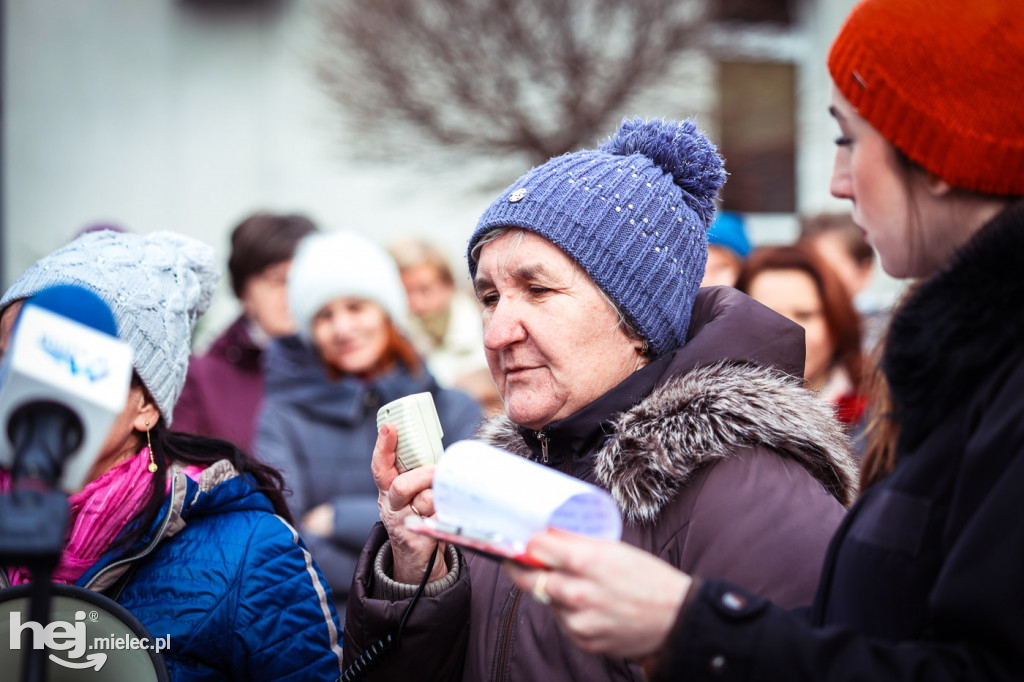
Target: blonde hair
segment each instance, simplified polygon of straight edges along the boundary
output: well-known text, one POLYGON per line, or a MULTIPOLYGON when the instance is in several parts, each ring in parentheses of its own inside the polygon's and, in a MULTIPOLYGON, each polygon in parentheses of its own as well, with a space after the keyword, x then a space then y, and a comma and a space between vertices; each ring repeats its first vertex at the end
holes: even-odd
POLYGON ((449 261, 445 255, 436 245, 418 238, 409 237, 397 240, 391 243, 387 249, 401 272, 423 265, 431 266, 438 272, 444 282, 449 285, 454 286, 454 277, 449 261))

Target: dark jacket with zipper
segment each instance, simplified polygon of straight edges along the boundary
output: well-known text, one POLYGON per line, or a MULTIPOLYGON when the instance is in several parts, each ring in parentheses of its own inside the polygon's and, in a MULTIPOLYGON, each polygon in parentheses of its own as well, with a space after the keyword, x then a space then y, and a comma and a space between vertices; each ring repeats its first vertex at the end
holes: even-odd
POLYGON ((660 680, 925 681, 1024 681, 1024 397, 1024 280, 1019 276, 1024 252, 1024 202, 1018 202, 981 229, 947 266, 922 284, 894 316, 882 363, 902 426, 894 471, 880 483, 870 488, 850 511, 831 544, 811 614, 788 612, 720 581, 706 583, 683 612, 670 641, 660 680))
POLYGON ((261 367, 262 348, 253 341, 248 330, 249 323, 244 316, 236 319, 211 345, 205 354, 191 358, 181 395, 174 407, 174 430, 228 440, 251 454, 257 420, 263 397, 263 373, 261 367))
MULTIPOLYGON (((624 515, 623 539, 695 574, 726 575, 751 588, 764 591, 793 606, 810 603, 826 545, 852 495, 852 462, 842 430, 829 406, 799 385, 803 364, 803 335, 801 329, 733 289, 703 289, 695 305, 690 337, 684 347, 651 363, 582 410, 535 433, 497 417, 483 426, 481 439, 608 489, 624 515)), ((562 633, 546 607, 523 595, 489 558, 468 551, 458 553, 458 579, 452 587, 418 602, 398 651, 384 660, 372 679, 555 680, 641 680, 639 668, 624 660, 584 654, 562 633)), ((372 566, 379 552, 387 559, 386 532, 379 525, 363 553, 350 596, 345 647, 346 665, 394 627, 406 603, 372 598, 387 566, 372 566)))

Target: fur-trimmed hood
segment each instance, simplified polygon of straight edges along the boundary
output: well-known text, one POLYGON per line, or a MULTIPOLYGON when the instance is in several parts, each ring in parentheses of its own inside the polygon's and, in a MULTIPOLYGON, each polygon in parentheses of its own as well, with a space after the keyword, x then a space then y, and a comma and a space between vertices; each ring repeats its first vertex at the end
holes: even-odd
POLYGON ((1024 245, 1024 201, 1018 201, 999 214, 966 243, 944 269, 920 284, 893 317, 886 345, 883 366, 901 422, 901 449, 908 452, 960 402, 973 396, 978 383, 988 379, 1024 340, 1024 279, 1018 279, 1024 245))
MULTIPOLYGON (((628 523, 641 524, 655 522, 663 508, 701 465, 734 455, 740 448, 760 446, 797 460, 846 507, 854 497, 856 469, 848 441, 829 405, 804 388, 791 376, 774 369, 746 363, 721 362, 672 376, 632 407, 618 414, 611 423, 611 433, 591 455, 597 483, 611 492, 628 523)), ((503 415, 485 422, 476 437, 501 448, 528 458, 535 455, 517 427, 503 415)))

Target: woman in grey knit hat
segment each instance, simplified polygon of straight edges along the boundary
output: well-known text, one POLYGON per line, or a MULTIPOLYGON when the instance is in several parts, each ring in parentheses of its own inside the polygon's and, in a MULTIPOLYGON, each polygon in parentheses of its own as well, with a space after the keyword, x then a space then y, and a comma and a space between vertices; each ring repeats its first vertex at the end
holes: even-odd
MULTIPOLYGON (((724 172, 713 145, 689 122, 627 120, 603 146, 554 158, 519 178, 486 209, 468 243, 469 268, 483 311, 485 353, 507 413, 485 424, 480 439, 609 490, 624 516, 623 540, 688 571, 725 573, 794 606, 811 600, 825 546, 851 496, 853 466, 845 440, 827 405, 801 387, 803 343, 802 329, 734 290, 720 287, 698 292, 706 260, 707 230, 724 172)), ((372 460, 382 520, 364 548, 349 598, 345 644, 346 667, 373 669, 380 679, 641 680, 642 670, 629 660, 585 654, 571 642, 544 604, 543 584, 527 599, 492 559, 447 545, 401 635, 394 632, 429 562, 435 543, 406 529, 406 516, 434 514, 431 467, 399 474, 394 464, 395 429, 384 425, 372 460), (375 641, 400 640, 399 650, 380 656, 375 641)))
MULTIPOLYGON (((36 294, 58 285, 72 285, 91 290, 111 308, 120 340, 131 346, 134 370, 126 405, 112 427, 83 488, 69 497, 69 534, 53 580, 107 594, 133 614, 152 634, 171 645, 162 653, 172 680, 224 679, 269 680, 337 677, 340 669, 340 637, 328 586, 290 522, 278 473, 224 441, 170 431, 174 408, 184 382, 194 322, 208 307, 217 278, 212 248, 192 239, 166 232, 143 235, 101 231, 86 233, 30 267, 0 299, 0 349, 8 348, 20 309, 36 294)), ((0 587, 28 582, 30 577, 23 569, 0 570, 0 587)), ((10 486, 10 475, 0 469, 0 489, 10 486)))

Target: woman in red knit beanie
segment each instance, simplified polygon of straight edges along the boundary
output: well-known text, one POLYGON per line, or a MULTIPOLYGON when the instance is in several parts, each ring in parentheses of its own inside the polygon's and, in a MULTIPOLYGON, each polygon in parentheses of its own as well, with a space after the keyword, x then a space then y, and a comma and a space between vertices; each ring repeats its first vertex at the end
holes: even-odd
POLYGON ((831 188, 833 195, 852 201, 853 218, 875 248, 887 273, 917 281, 891 321, 882 362, 892 410, 877 418, 884 431, 865 455, 861 495, 832 540, 814 603, 808 610, 788 611, 714 576, 690 576, 628 546, 595 542, 552 531, 533 538, 529 550, 549 567, 545 570, 506 566, 520 587, 551 606, 555 616, 583 650, 643 660, 653 679, 724 680, 1024 680, 1024 521, 1024 199, 1024 3, 1020 0, 864 0, 853 10, 831 48, 828 64, 835 86, 830 110, 840 128, 831 188))

